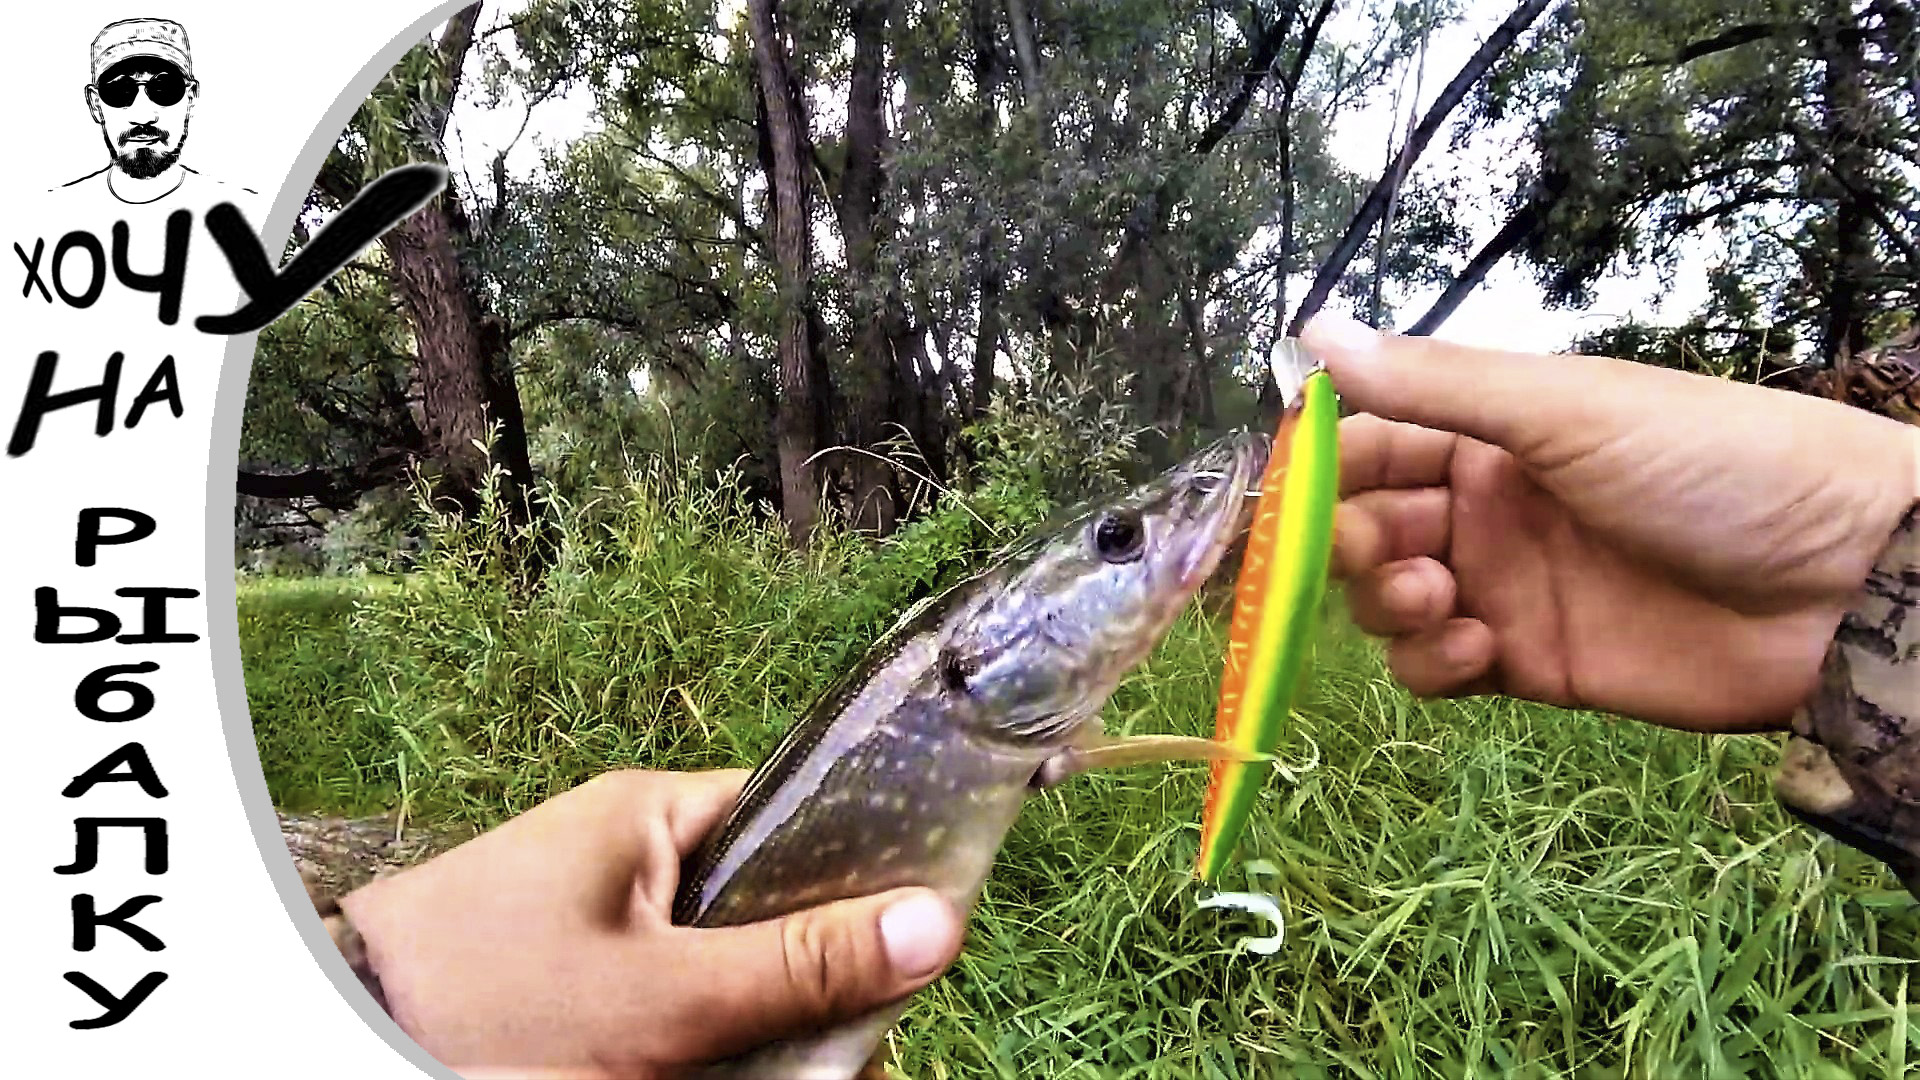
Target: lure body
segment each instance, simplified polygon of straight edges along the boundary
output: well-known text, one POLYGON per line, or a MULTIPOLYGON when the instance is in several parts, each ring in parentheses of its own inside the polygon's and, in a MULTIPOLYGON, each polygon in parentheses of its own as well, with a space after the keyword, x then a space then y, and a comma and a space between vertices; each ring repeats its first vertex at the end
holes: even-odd
MULTIPOLYGON (((1241 750, 1271 755, 1297 689, 1327 579, 1338 490, 1338 407, 1329 375, 1319 369, 1309 373, 1283 415, 1267 466, 1235 592, 1235 604, 1217 714, 1215 738, 1241 750)), ((1271 760, 1231 761, 1213 761, 1195 873, 1204 881, 1212 881, 1224 866, 1244 828, 1256 795, 1273 767, 1271 760)))

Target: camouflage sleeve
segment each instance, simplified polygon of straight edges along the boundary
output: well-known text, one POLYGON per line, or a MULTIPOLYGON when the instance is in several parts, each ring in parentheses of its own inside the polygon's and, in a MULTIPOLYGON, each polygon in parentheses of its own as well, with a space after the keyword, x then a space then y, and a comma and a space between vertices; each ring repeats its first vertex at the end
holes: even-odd
POLYGON ((1915 896, 1920 899, 1920 609, 1920 503, 1906 513, 1868 578, 1859 602, 1842 620, 1826 655, 1818 687, 1796 714, 1774 790, 1793 816, 1886 863, 1915 896))
POLYGON ((326 892, 317 876, 303 871, 302 878, 309 896, 335 944, 347 961, 351 969, 364 987, 383 1011, 390 1011, 379 979, 372 966, 363 940, 341 909, 337 899, 326 892))

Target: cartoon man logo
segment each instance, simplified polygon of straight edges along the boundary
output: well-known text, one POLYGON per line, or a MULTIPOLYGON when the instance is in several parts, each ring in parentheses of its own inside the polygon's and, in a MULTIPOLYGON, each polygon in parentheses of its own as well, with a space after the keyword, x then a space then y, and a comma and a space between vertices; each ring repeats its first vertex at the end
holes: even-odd
POLYGON ((200 86, 194 76, 186 30, 180 23, 158 18, 138 18, 113 22, 100 31, 90 47, 91 79, 84 91, 90 115, 99 126, 111 159, 107 166, 65 185, 67 189, 103 187, 123 203, 144 204, 164 199, 190 184, 205 184, 196 171, 179 163, 200 86))

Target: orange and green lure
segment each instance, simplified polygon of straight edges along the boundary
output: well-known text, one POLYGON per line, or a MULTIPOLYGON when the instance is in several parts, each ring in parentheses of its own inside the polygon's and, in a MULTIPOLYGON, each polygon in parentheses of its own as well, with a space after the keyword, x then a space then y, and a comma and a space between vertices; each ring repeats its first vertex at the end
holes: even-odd
MULTIPOLYGON (((1268 464, 1239 577, 1218 710, 1215 739, 1268 755, 1273 752, 1299 683, 1328 574, 1338 482, 1338 407, 1329 376, 1321 369, 1309 373, 1283 415, 1268 464)), ((1268 760, 1247 763, 1215 761, 1205 802, 1196 872, 1202 881, 1213 881, 1231 855, 1258 792, 1274 765, 1268 760)))

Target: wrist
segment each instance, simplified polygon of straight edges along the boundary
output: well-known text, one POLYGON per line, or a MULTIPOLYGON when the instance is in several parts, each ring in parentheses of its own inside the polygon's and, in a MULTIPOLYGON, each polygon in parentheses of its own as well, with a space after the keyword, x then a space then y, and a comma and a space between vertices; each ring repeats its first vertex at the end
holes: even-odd
POLYGON ((1908 428, 1892 492, 1902 496, 1897 521, 1828 646, 1816 689, 1797 711, 1774 788, 1784 807, 1795 817, 1886 863, 1915 896, 1920 899, 1920 428, 1908 428))
POLYGON ((330 938, 364 988, 382 1010, 391 1013, 379 977, 372 964, 363 938, 335 897, 323 889, 317 879, 303 874, 309 897, 328 932, 330 938))

